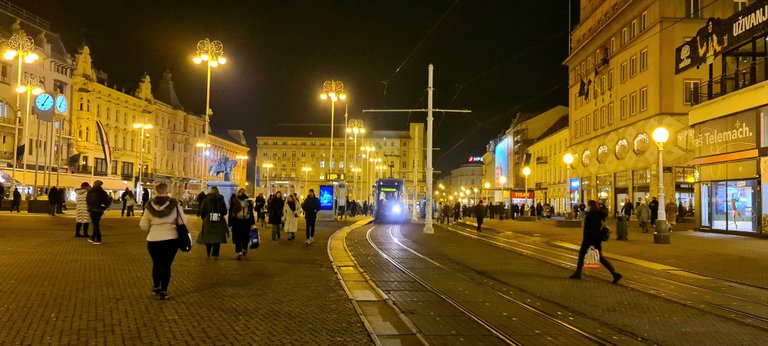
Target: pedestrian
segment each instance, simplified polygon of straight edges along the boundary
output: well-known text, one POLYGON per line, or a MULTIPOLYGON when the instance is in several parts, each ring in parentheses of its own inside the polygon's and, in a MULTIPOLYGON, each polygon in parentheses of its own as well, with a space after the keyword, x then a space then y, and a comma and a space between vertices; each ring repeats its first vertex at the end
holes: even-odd
POLYGON ((241 260, 241 258, 247 255, 250 238, 250 230, 255 227, 254 207, 253 202, 249 200, 244 188, 240 188, 237 193, 230 198, 228 219, 232 234, 232 240, 235 245, 235 249, 237 256, 237 260, 241 260))
POLYGON ((127 208, 127 204, 126 202, 128 197, 130 193, 130 190, 127 186, 124 191, 122 193, 120 197, 121 205, 122 203, 121 210, 121 217, 125 216, 125 213, 127 208))
POLYGON ((58 202, 57 207, 57 211, 55 211, 59 214, 63 214, 63 210, 67 208, 65 208, 66 196, 66 191, 63 187, 58 189, 58 193, 57 202, 58 202))
POLYGON ((667 203, 665 205, 666 219, 669 225, 675 225, 677 220, 677 205, 675 204, 673 199, 669 199, 667 203))
POLYGON ((638 220, 643 233, 648 233, 648 225, 650 221, 651 215, 651 211, 647 204, 646 204, 639 200, 640 204, 636 207, 636 216, 638 220))
POLYGON ((278 190, 268 203, 268 210, 269 218, 268 222, 272 225, 272 241, 280 239, 280 228, 282 223, 283 213, 285 201, 283 200, 281 192, 278 190))
POLYGON ((205 197, 200 208, 200 217, 202 220, 202 229, 196 241, 199 244, 205 244, 207 257, 213 256, 217 260, 220 252, 220 244, 227 242, 227 234, 229 230, 225 218, 227 211, 227 207, 224 198, 219 192, 218 188, 213 186, 205 197))
POLYGON ((443 205, 442 216, 446 224, 450 224, 451 222, 452 206, 448 203, 444 203, 443 205))
POLYGON ((161 183, 155 186, 155 197, 146 204, 147 208, 140 221, 141 230, 148 230, 147 241, 147 247, 153 264, 152 269, 153 293, 161 300, 169 300, 168 288, 171 277, 171 267, 179 246, 177 223, 187 224, 187 216, 181 210, 177 200, 167 195, 168 187, 167 183, 161 183))
POLYGON ((635 209, 634 205, 629 199, 625 199, 625 202, 621 209, 621 213, 629 220, 631 215, 634 213, 634 209, 635 209))
POLYGON ((0 183, 0 210, 2 210, 2 203, 5 197, 5 189, 3 185, 3 184, 0 183))
POLYGON ((478 232, 482 232, 482 225, 486 210, 485 211, 484 200, 480 199, 476 206, 474 207, 474 211, 476 218, 477 224, 477 228, 476 228, 478 232))
POLYGON ((90 190, 90 184, 86 182, 81 183, 81 187, 75 190, 76 198, 76 232, 75 237, 82 237, 89 238, 88 229, 89 225, 91 221, 90 216, 88 210, 87 199, 87 195, 90 190), (80 231, 82 227, 83 231, 82 236, 80 231))
POLYGON ((143 188, 141 203, 142 203, 142 216, 145 209, 146 205, 150 199, 150 196, 149 189, 145 188, 143 188))
POLYGON ((302 209, 304 213, 306 224, 306 242, 309 244, 313 243, 314 241, 315 226, 317 215, 321 208, 319 199, 315 195, 313 189, 309 189, 307 198, 304 201, 302 205, 302 209))
POLYGON ((679 201, 677 217, 678 223, 684 223, 684 217, 686 213, 686 209, 681 201, 680 203, 679 201))
POLYGON ((266 221, 265 212, 266 201, 262 193, 259 193, 257 197, 255 198, 255 202, 254 211, 256 212, 257 216, 257 221, 260 222, 263 227, 267 226, 266 225, 266 221))
POLYGON ((657 197, 652 197, 652 200, 650 201, 648 205, 651 211, 651 226, 655 228, 656 221, 658 218, 658 213, 659 203, 656 198, 657 197))
POLYGON ((298 225, 299 209, 299 205, 297 201, 294 196, 289 194, 284 204, 283 213, 283 219, 285 224, 284 228, 287 234, 287 239, 291 241, 295 239, 298 225))
POLYGON ((543 215, 543 207, 540 201, 536 205, 536 215, 537 219, 542 219, 543 215))
POLYGON ((514 203, 510 206, 511 215, 511 219, 514 220, 516 220, 518 212, 519 212, 519 205, 514 203))
POLYGON ((136 199, 133 191, 128 191, 128 193, 124 201, 124 207, 126 211, 126 216, 128 217, 132 217, 135 215, 134 212, 134 208, 136 204, 136 199))
POLYGON ((10 210, 12 213, 15 208, 17 212, 20 212, 21 195, 18 189, 18 187, 14 187, 14 190, 12 196, 11 210, 10 210))
POLYGON ((617 284, 622 276, 617 272, 611 264, 602 254, 603 230, 604 224, 607 214, 602 211, 595 200, 590 200, 588 203, 588 209, 586 209, 586 213, 583 232, 583 238, 579 253, 576 271, 569 277, 572 279, 581 279, 581 273, 584 263, 584 259, 590 247, 594 247, 600 254, 600 263, 612 274, 613 278, 612 283, 617 284))
POLYGON ((458 222, 461 217, 461 203, 458 201, 454 204, 453 209, 453 223, 458 222))
POLYGON ((55 187, 51 187, 48 191, 49 213, 49 215, 54 216, 55 216, 58 203, 58 189, 55 187))
POLYGON ((102 244, 102 236, 100 226, 100 221, 105 211, 108 209, 112 202, 112 198, 106 193, 102 187, 103 183, 101 180, 95 180, 92 188, 88 192, 86 196, 86 201, 91 221, 93 225, 93 232, 89 242, 95 245, 99 245, 102 244))
POLYGON ((200 216, 201 208, 202 210, 202 205, 206 197, 206 195, 205 191, 201 191, 197 196, 196 198, 197 206, 198 209, 197 216, 200 216))

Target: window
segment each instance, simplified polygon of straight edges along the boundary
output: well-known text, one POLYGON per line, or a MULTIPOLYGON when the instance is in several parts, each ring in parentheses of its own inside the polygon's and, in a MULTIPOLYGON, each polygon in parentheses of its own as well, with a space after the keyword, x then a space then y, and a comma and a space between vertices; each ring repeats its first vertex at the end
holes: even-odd
POLYGON ((648 66, 648 53, 647 48, 642 50, 641 51, 639 55, 640 72, 642 72, 646 70, 648 66))
POLYGON ((627 62, 625 61, 621 63, 620 79, 622 84, 623 83, 626 82, 627 78, 627 62))
POLYGON ((590 134, 592 129, 591 122, 592 116, 588 114, 585 119, 585 122, 584 127, 586 131, 586 134, 590 134))
POLYGON ((637 92, 632 92, 629 97, 629 104, 630 110, 629 115, 633 116, 637 114, 637 92))
POLYGON ((614 121, 614 103, 612 102, 608 104, 607 109, 607 125, 612 125, 614 121))
POLYGON ((640 110, 641 112, 647 110, 648 102, 648 87, 644 87, 639 90, 639 94, 640 100, 639 99, 640 105, 640 110))
POLYGON ((611 37, 609 47, 610 50, 609 53, 611 55, 616 52, 616 44, 615 37, 611 37))
POLYGON ((121 171, 121 175, 124 176, 133 176, 133 163, 127 162, 123 162, 122 164, 121 171))
POLYGON ((322 161, 321 159, 320 164, 320 168, 325 168, 325 161, 322 161))
POLYGON ((593 112, 592 123, 592 127, 593 131, 597 132, 599 129, 599 114, 598 110, 596 110, 593 112))
POLYGON ((626 27, 622 29, 621 34, 621 46, 623 46, 627 44, 628 40, 628 30, 626 27))
POLYGON ((637 55, 630 57, 629 64, 629 77, 632 78, 636 76, 637 72, 637 55))
POLYGON ((628 117, 629 113, 628 100, 626 96, 621 98, 620 103, 620 120, 624 120, 628 117))
POLYGON ((687 18, 694 18, 696 19, 701 18, 701 11, 700 0, 685 0, 685 13, 687 18))
POLYGON ((630 30, 630 39, 634 39, 636 36, 638 32, 638 22, 637 20, 633 20, 631 23, 630 30))
POLYGON ((606 127, 607 125, 607 119, 606 108, 604 105, 600 110, 600 115, 599 120, 600 118, 599 124, 601 129, 606 127))
POLYGON ((640 32, 644 31, 646 29, 647 23, 647 11, 645 11, 641 14, 640 21, 640 32))
POLYGON ((101 158, 95 158, 94 161, 94 174, 99 175, 106 175, 107 173, 107 167, 106 160, 101 158))
POLYGON ((607 90, 612 90, 613 88, 614 70, 612 69, 610 69, 607 74, 607 90))
POLYGON ((684 104, 689 105, 696 104, 699 102, 699 98, 700 80, 684 80, 684 86, 683 90, 684 94, 684 104))
POLYGON ((66 83, 62 81, 54 79, 53 85, 53 89, 57 92, 61 94, 63 94, 65 91, 66 83))
POLYGON ((9 84, 9 66, 5 64, 0 64, 0 82, 2 83, 9 84))

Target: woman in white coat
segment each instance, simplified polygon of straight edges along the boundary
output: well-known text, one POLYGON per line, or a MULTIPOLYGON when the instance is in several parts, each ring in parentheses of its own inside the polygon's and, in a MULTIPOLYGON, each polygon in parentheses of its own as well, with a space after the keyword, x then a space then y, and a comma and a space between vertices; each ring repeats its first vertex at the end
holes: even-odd
POLYGON ((287 233, 287 239, 291 240, 295 239, 298 226, 299 208, 299 203, 294 199, 293 195, 289 194, 283 209, 283 216, 285 220, 285 224, 284 228, 287 233))
POLYGON ((81 187, 75 190, 76 196, 76 232, 75 237, 82 237, 89 238, 88 230, 89 224, 91 221, 86 199, 87 194, 90 189, 90 184, 84 181, 81 185, 81 187), (83 233, 81 236, 80 231, 81 227, 83 229, 83 233))

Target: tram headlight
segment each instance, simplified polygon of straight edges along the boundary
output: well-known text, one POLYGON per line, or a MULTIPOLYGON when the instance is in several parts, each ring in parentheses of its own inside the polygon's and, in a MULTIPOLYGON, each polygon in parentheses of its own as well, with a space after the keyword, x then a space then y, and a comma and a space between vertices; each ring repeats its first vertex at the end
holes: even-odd
POLYGON ((402 212, 402 207, 398 204, 397 204, 392 207, 392 212, 396 214, 398 214, 402 212))

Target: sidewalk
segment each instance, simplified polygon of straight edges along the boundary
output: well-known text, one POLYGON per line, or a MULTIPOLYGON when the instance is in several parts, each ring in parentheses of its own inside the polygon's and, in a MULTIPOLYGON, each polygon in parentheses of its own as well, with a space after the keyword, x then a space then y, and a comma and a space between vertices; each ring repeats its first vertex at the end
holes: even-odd
MULTIPOLYGON (((671 244, 653 244, 653 232, 642 233, 636 221, 630 221, 628 242, 615 240, 615 223, 609 221, 607 225, 612 231, 612 239, 603 245, 604 254, 609 257, 623 256, 673 267, 702 275, 768 288, 768 240, 752 237, 689 231, 673 231, 671 244)), ((504 232, 512 232, 530 237, 532 241, 538 241, 561 247, 578 247, 582 239, 582 228, 556 228, 553 221, 529 221, 495 220, 484 219, 483 228, 495 228, 504 232)), ((476 224, 474 219, 466 218, 464 222, 472 225, 476 224)), ((678 224, 676 228, 681 229, 686 224, 678 224)))

